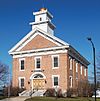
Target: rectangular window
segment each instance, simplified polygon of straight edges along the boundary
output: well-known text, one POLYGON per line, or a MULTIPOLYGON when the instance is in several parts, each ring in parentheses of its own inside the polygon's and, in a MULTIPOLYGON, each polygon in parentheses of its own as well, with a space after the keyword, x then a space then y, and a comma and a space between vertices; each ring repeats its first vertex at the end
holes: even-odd
POLYGON ((58 86, 58 77, 54 77, 54 86, 58 86))
POLYGON ((24 86, 24 78, 22 78, 21 81, 21 88, 25 87, 24 86))
POLYGON ((25 67, 25 58, 21 58, 20 60, 19 58, 19 67, 20 71, 24 71, 25 67))
POLYGON ((58 67, 58 57, 54 57, 54 67, 58 67))
POLYGON ((40 58, 37 58, 36 61, 36 68, 40 68, 40 58))
POLYGON ((19 88, 24 88, 25 84, 24 86, 25 81, 25 77, 19 77, 19 88))
POLYGON ((59 75, 52 75, 52 77, 53 87, 59 86, 59 75))
POLYGON ((55 69, 59 67, 59 56, 57 55, 53 55, 52 57, 52 61, 53 69, 55 69))
POLYGON ((24 60, 21 60, 21 70, 24 70, 24 60))
POLYGON ((35 57, 35 69, 40 69, 41 67, 41 57, 35 57))

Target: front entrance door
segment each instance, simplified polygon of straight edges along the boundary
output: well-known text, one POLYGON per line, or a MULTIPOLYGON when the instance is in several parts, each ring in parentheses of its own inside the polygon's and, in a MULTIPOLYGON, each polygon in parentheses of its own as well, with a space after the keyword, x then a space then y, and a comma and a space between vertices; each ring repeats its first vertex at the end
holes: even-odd
POLYGON ((38 89, 36 90, 43 89, 44 89, 45 81, 44 79, 33 79, 33 89, 38 89))

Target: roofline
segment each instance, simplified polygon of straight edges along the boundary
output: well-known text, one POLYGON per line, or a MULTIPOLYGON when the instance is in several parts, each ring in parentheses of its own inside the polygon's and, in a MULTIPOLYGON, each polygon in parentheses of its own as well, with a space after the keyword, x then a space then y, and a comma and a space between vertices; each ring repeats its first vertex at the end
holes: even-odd
POLYGON ((79 58, 82 58, 86 63, 88 66, 90 63, 90 62, 78 52, 75 48, 70 45, 69 44, 69 49, 74 52, 79 56, 81 57, 79 58))

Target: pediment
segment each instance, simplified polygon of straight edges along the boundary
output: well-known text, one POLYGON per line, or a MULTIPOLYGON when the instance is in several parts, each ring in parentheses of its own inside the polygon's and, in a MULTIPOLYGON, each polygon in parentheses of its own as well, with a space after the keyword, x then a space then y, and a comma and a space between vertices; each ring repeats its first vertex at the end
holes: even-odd
POLYGON ((35 37, 29 42, 20 50, 18 51, 22 51, 33 50, 38 49, 49 48, 59 46, 57 45, 53 42, 48 39, 42 35, 38 33, 37 33, 35 37))
POLYGON ((47 48, 59 46, 61 46, 70 45, 66 43, 58 38, 54 36, 52 36, 47 33, 36 27, 35 29, 30 32, 20 41, 9 51, 9 54, 13 54, 11 53, 14 52, 24 51, 36 49, 47 48))

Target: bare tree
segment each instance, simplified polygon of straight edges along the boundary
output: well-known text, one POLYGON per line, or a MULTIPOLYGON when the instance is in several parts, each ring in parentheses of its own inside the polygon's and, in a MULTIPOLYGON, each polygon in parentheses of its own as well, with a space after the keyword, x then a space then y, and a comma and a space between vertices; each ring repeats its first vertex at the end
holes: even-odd
POLYGON ((8 83, 8 69, 9 67, 5 64, 1 62, 0 63, 0 86, 2 86, 8 83))

